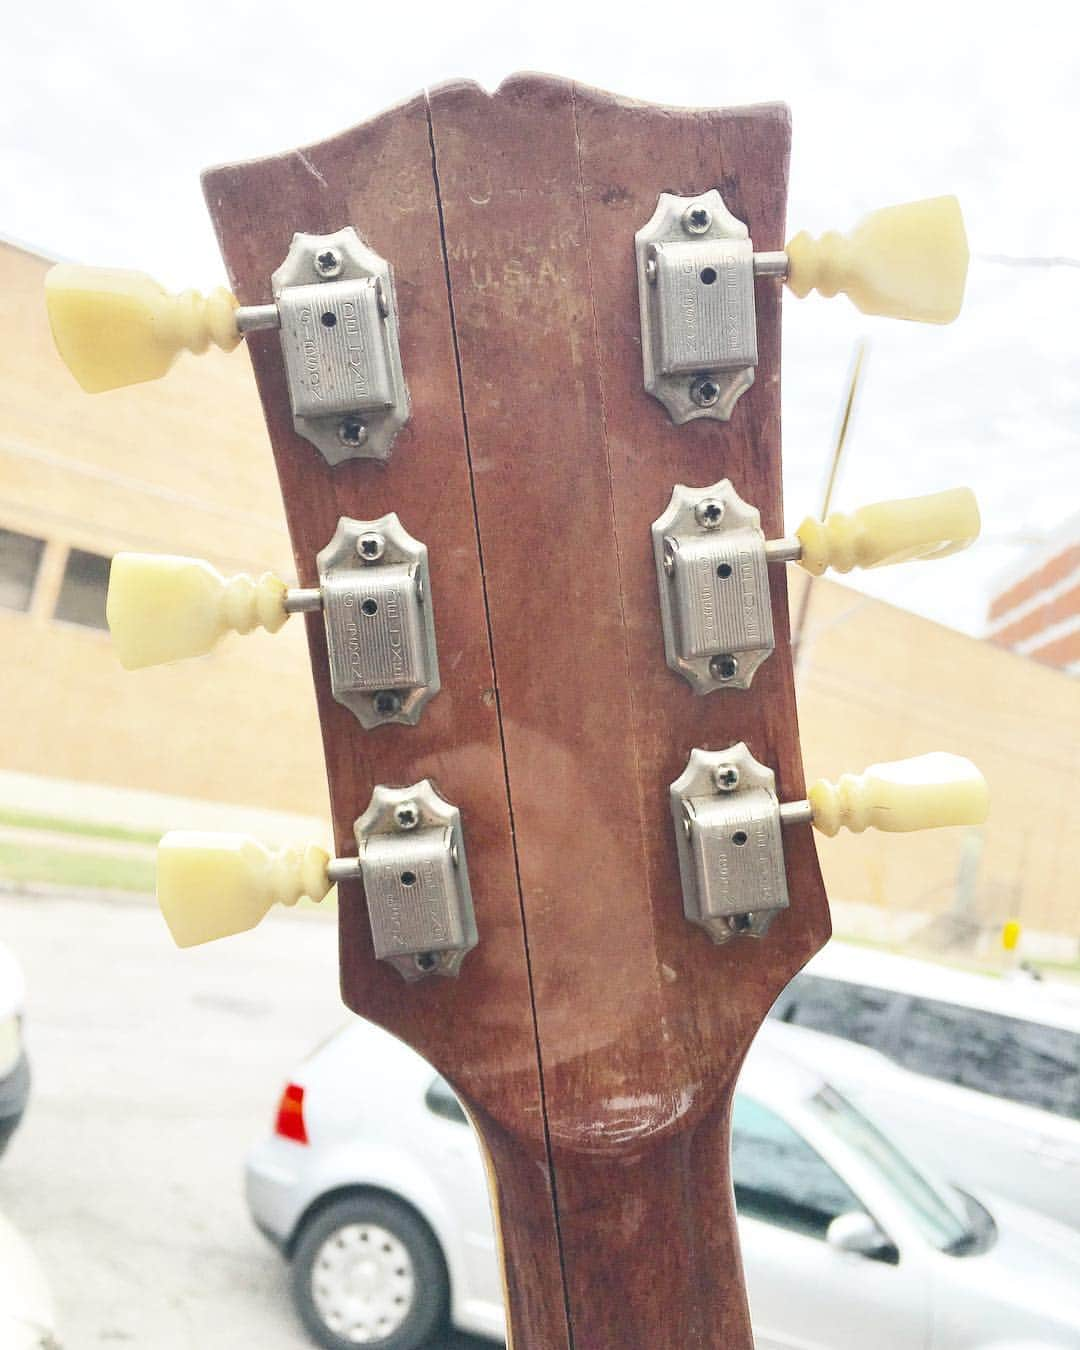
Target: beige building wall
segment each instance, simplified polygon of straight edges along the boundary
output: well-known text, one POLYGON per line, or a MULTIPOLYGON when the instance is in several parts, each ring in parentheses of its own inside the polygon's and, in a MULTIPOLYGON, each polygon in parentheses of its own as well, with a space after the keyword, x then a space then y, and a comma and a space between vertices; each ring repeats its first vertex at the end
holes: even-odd
POLYGON ((52 617, 69 547, 110 555, 123 549, 193 554, 230 571, 275 569, 290 578, 294 572, 274 468, 245 350, 182 358, 167 380, 94 396, 84 395, 58 360, 49 333, 42 293, 48 262, 11 246, 0 247, 0 527, 36 535, 48 544, 28 614, 0 609, 0 768, 322 816, 326 810, 326 788, 302 627, 295 620, 274 638, 262 633, 230 640, 201 661, 128 675, 118 667, 104 631, 56 622, 52 617))
MULTIPOLYGON (((942 912, 967 897, 984 924, 1016 916, 1029 928, 1080 936, 1080 682, 1062 673, 869 598, 833 582, 815 582, 798 679, 802 743, 807 777, 830 776, 871 763, 942 749, 965 755, 980 766, 990 785, 992 806, 988 824, 979 831, 945 830, 913 836, 867 833, 819 840, 819 852, 832 899, 904 910, 942 912)), ((796 596, 802 574, 792 568, 793 592, 796 596)), ((941 562, 943 584, 947 584, 947 562, 941 562)))
MULTIPOLYGON (((58 623, 52 617, 67 550, 73 546, 108 555, 121 549, 191 553, 228 570, 293 570, 273 465, 245 352, 182 359, 167 380, 90 398, 80 391, 53 352, 41 296, 46 262, 17 248, 0 248, 0 526, 44 537, 48 546, 29 614, 0 609, 0 769, 323 816, 328 808, 305 644, 296 620, 277 635, 231 639, 203 660, 129 675, 119 670, 104 632, 58 623)), ((832 899, 883 911, 941 913, 965 901, 985 924, 1016 915, 1030 928, 1080 936, 1080 681, 827 582, 817 582, 797 681, 807 776, 832 776, 877 761, 946 748, 975 759, 990 780, 994 808, 986 830, 893 836, 871 833, 819 841, 832 899)), ((802 574, 791 568, 795 596, 802 574)))

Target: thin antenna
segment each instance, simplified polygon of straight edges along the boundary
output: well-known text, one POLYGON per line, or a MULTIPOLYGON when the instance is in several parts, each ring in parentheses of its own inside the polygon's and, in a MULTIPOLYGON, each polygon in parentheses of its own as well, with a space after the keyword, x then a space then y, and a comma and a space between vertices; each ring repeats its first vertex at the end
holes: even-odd
MULTIPOLYGON (((823 496, 820 518, 824 520, 830 511, 834 491, 838 478, 843 453, 847 440, 864 362, 868 348, 868 340, 862 337, 856 344, 845 401, 840 420, 823 496)), ((807 575, 791 634, 791 645, 794 670, 797 672, 802 649, 802 639, 809 611, 814 578, 807 575)))

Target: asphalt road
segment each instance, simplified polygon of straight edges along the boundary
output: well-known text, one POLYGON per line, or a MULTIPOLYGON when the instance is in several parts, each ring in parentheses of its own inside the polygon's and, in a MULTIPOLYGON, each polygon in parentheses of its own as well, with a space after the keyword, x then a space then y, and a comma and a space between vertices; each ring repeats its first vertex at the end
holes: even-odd
MULTIPOLYGON (((338 999, 334 924, 314 913, 272 913, 255 932, 201 949, 177 952, 151 904, 1 895, 0 934, 21 959, 28 983, 27 1031, 34 1078, 30 1111, 0 1165, 0 1207, 31 1242, 51 1277, 65 1350, 133 1346, 153 1350, 302 1350, 310 1344, 291 1311, 285 1263, 250 1224, 241 1193, 242 1162, 248 1146, 268 1125, 289 1068, 347 1017, 338 999)), ((491 1350, 491 1343, 455 1336, 441 1343, 447 1350, 491 1350)))

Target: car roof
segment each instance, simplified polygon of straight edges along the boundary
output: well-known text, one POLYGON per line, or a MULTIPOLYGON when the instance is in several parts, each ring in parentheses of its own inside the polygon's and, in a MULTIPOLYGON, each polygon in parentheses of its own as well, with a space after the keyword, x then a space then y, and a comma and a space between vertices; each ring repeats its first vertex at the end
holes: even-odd
POLYGON ((832 940, 805 967, 806 973, 1033 1021, 1080 1033, 1080 990, 1054 981, 1041 981, 1021 976, 1002 978, 832 940))
POLYGON ((795 1060, 805 1068, 813 1070, 821 1081, 830 1081, 834 1087, 840 1084, 832 1081, 834 1073, 845 1079, 867 1079, 874 1075, 909 1077, 911 1072, 874 1048, 805 1026, 769 1019, 759 1033, 758 1042, 771 1043, 774 1049, 795 1060))
POLYGON ((751 1047, 738 1078, 737 1090, 746 1092, 765 1105, 781 1108, 785 1105, 813 1097, 825 1084, 825 1077, 812 1058, 805 1056, 797 1038, 793 1041, 786 1035, 791 1029, 778 1022, 766 1022, 760 1029, 751 1047))

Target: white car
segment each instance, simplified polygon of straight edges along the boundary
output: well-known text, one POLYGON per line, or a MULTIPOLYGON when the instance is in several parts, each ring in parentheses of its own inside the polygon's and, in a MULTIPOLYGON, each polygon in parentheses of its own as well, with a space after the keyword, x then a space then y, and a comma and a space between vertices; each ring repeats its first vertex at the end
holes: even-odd
MULTIPOLYGON (((823 1077, 787 1048, 807 1039, 774 1022, 757 1039, 739 1081, 733 1123, 733 1174, 757 1350, 1080 1350, 1080 1234, 1013 1204, 961 1192, 929 1180, 823 1077)), ((304 1062, 282 1095, 275 1129, 248 1156, 246 1193, 254 1221, 291 1259, 294 1300, 313 1341, 332 1350, 364 1344, 383 1350, 414 1350, 429 1343, 446 1317, 459 1329, 499 1339, 504 1330, 498 1261, 480 1149, 450 1088, 420 1057, 374 1026, 356 1020, 304 1062)))
POLYGON ((21 968, 9 949, 0 944, 0 1155, 4 1152, 11 1137, 21 1120, 27 1104, 30 1087, 30 1071, 23 1038, 25 983, 21 968))
POLYGON ((60 1343, 56 1338, 52 1296, 42 1269, 26 1242, 7 1220, 0 1214, 0 1347, 4 1350, 60 1350, 60 1343))
POLYGON ((771 1012, 776 1019, 835 1037, 836 1053, 818 1047, 811 1053, 833 1082, 876 1118, 886 1122, 897 1142, 930 1168, 969 1188, 992 1190, 1080 1229, 1080 1001, 1077 990, 1020 976, 998 979, 833 941, 788 985, 771 1012), (846 1041, 873 1048, 892 1062, 888 1066, 864 1054, 843 1055, 846 1041))

